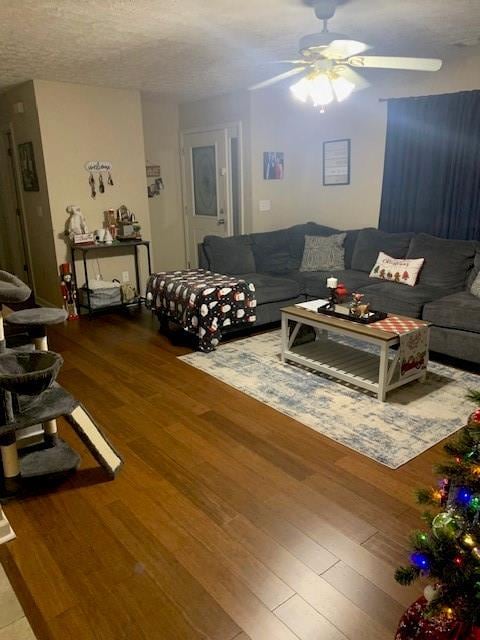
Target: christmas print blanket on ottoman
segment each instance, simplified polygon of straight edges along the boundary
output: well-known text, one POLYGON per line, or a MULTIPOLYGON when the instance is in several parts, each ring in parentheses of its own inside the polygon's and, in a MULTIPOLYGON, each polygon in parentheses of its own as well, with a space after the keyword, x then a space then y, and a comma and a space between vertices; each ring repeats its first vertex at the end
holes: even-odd
POLYGON ((199 350, 206 352, 212 351, 219 343, 223 329, 244 324, 253 324, 256 319, 256 301, 254 285, 234 276, 224 275, 200 269, 190 269, 178 271, 160 272, 151 275, 148 280, 146 294, 147 306, 157 312, 160 318, 171 320, 199 338, 199 350))

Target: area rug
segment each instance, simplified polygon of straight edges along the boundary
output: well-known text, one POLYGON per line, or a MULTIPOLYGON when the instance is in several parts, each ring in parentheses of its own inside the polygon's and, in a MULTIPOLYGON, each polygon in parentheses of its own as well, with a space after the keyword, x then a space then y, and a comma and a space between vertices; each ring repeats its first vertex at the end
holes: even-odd
POLYGON ((396 469, 460 429, 465 423, 467 416, 476 407, 465 398, 468 389, 480 389, 480 376, 433 362, 429 363, 426 383, 414 382, 389 393, 387 402, 383 403, 370 393, 299 366, 280 363, 280 331, 274 331, 221 345, 216 351, 207 354, 196 352, 179 357, 182 361, 259 400, 324 435, 392 469, 396 469))

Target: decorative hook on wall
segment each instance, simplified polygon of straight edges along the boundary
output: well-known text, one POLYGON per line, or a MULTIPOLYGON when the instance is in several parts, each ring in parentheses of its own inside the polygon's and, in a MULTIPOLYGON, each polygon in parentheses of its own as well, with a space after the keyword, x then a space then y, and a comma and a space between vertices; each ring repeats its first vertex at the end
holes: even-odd
POLYGON ((107 184, 113 187, 114 183, 112 173, 112 163, 108 161, 91 160, 85 163, 85 170, 89 172, 89 183, 91 190, 91 197, 95 198, 97 194, 96 187, 95 175, 98 175, 98 192, 102 195, 105 191, 105 183, 103 174, 107 173, 107 184))

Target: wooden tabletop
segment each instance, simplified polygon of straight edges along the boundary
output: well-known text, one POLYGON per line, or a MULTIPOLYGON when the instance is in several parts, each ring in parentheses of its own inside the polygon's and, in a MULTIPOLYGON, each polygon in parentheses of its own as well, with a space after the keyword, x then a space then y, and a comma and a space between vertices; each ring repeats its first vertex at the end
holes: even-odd
MULTIPOLYGON (((295 306, 290 306, 281 309, 281 312, 298 317, 300 319, 308 319, 326 327, 337 328, 350 331, 352 333, 376 338, 380 340, 387 341, 398 338, 398 334, 380 329, 375 327, 375 322, 369 325, 355 322, 348 319, 344 319, 326 315, 295 306)), ((430 323, 415 319, 420 324, 428 326, 430 323)), ((412 319, 395 314, 389 314, 389 316, 394 315, 401 319, 412 319)))

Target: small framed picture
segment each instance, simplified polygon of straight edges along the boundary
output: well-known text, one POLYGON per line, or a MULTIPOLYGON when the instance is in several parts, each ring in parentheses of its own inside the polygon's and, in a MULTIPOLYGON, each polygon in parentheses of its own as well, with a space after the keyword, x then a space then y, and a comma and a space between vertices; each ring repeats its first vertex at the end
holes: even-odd
POLYGON ((263 152, 263 176, 264 180, 279 180, 284 178, 284 152, 263 152))
POLYGON ((347 185, 350 184, 350 151, 351 143, 350 139, 340 139, 336 140, 328 141, 323 142, 323 186, 347 185))
POLYGON ((27 142, 18 145, 18 153, 23 185, 23 189, 28 192, 39 192, 39 184, 34 155, 33 142, 27 142))

